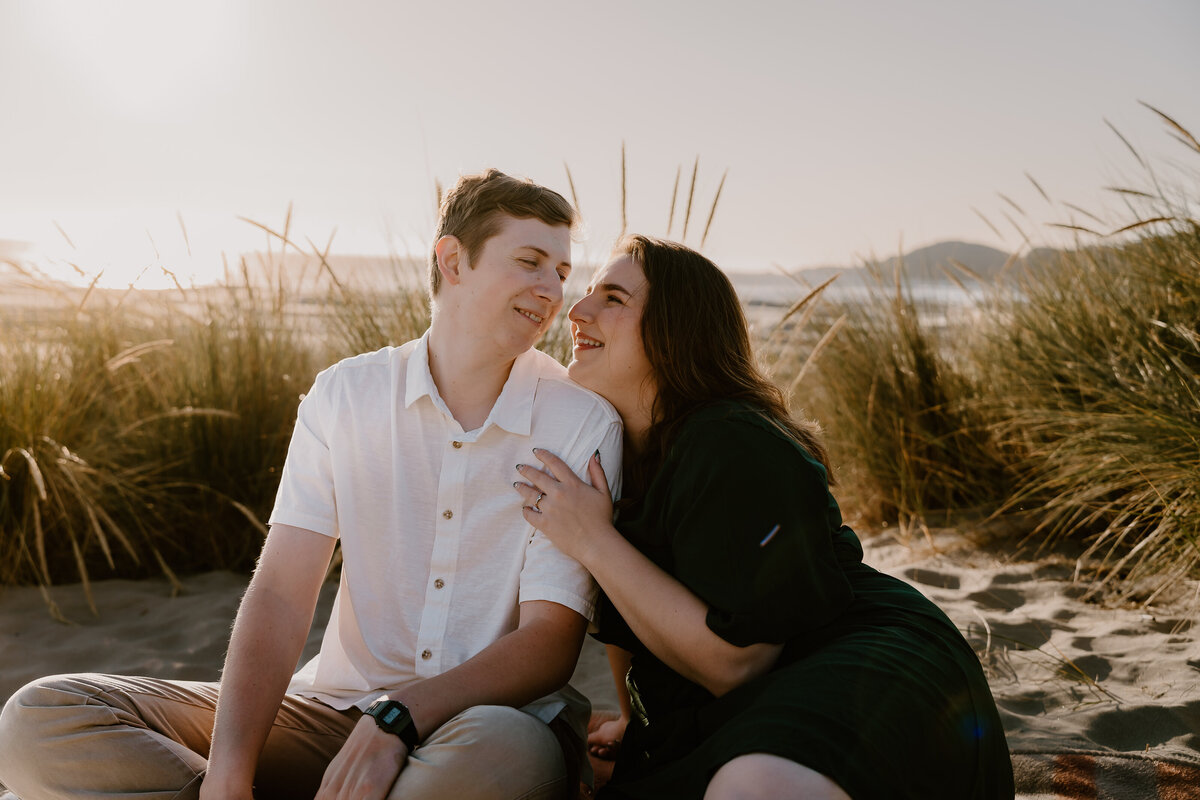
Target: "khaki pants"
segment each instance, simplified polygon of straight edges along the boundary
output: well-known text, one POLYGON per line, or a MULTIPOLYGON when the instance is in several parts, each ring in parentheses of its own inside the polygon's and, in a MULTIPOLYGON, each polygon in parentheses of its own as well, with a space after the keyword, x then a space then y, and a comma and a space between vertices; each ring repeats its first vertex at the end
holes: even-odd
MULTIPOLYGON (((139 800, 183 800, 197 797, 205 770, 218 688, 217 684, 110 675, 86 674, 49 677, 29 684, 12 696, 0 716, 0 781, 24 800, 135 798, 139 800)), ((531 715, 505 706, 480 706, 463 711, 429 736, 411 755, 387 797, 391 800, 418 798, 526 800, 563 797, 567 775, 561 748, 550 727, 531 715)), ((317 701, 288 694, 282 704, 257 767, 255 798, 312 798, 325 770, 362 714, 357 710, 337 711, 317 701)))

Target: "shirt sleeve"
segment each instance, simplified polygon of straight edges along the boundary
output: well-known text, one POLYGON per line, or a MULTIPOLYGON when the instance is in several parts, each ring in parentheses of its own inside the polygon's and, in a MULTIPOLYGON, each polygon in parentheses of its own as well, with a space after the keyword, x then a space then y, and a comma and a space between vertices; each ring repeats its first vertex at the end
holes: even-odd
POLYGON ((306 529, 331 537, 338 536, 332 462, 326 429, 330 416, 327 411, 330 401, 329 393, 336 374, 335 367, 319 373, 310 390, 301 400, 276 499, 268 524, 284 524, 306 529))
POLYGON ((664 509, 676 577, 710 606, 706 624, 717 634, 738 647, 760 642, 782 643, 800 633, 818 628, 835 618, 853 599, 851 587, 838 562, 826 514, 828 492, 823 473, 806 459, 796 444, 783 435, 742 419, 719 419, 686 430, 680 440, 679 463, 664 509))
MULTIPOLYGON (((548 600, 571 608, 589 620, 594 618, 598 588, 591 576, 581 564, 563 553, 541 531, 535 531, 526 548, 526 562, 521 574, 519 601, 548 600)), ((588 482, 587 464, 593 453, 599 451, 610 490, 615 498, 619 496, 622 435, 621 423, 614 421, 603 427, 601 436, 591 436, 580 451, 572 454, 568 462, 577 475, 588 482)))

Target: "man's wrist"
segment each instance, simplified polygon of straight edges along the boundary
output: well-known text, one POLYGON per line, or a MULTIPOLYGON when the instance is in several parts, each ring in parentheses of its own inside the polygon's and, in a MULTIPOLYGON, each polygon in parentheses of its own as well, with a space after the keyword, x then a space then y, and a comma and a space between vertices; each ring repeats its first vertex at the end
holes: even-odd
POLYGON ((202 781, 200 793, 202 798, 249 798, 253 796, 253 774, 248 778, 240 778, 231 774, 224 774, 219 770, 215 771, 209 768, 202 781))
POLYGON ((419 736, 415 723, 407 706, 400 701, 381 698, 372 703, 364 713, 368 716, 373 717, 376 725, 384 732, 397 736, 405 745, 409 753, 415 749, 419 741, 419 736))

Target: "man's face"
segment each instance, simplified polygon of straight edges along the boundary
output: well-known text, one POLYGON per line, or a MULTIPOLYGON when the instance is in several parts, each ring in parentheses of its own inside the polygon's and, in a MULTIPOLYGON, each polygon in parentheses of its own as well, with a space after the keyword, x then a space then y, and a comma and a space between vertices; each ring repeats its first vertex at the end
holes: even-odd
POLYGON ((511 358, 531 348, 548 329, 563 305, 563 284, 570 271, 570 231, 566 225, 552 226, 535 218, 519 219, 505 216, 497 233, 485 242, 479 252, 466 254, 470 266, 462 265, 459 270, 459 285, 453 288, 464 313, 461 317, 468 329, 464 333, 482 342, 493 342, 504 357, 511 358))

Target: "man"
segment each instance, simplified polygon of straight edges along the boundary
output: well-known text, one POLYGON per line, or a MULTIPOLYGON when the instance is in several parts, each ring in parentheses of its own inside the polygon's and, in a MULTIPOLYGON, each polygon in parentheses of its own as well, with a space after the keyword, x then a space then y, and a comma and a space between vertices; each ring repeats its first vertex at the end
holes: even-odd
POLYGON ((561 454, 580 474, 595 451, 609 471, 620 462, 620 420, 605 402, 568 381, 560 365, 531 348, 561 309, 575 212, 559 194, 494 170, 461 179, 443 201, 430 267, 434 320, 422 339, 342 361, 320 374, 301 406, 263 553, 238 612, 220 686, 117 676, 62 676, 33 683, 16 693, 0 717, 0 780, 28 800, 102 795, 230 800, 255 797, 380 798, 565 797, 579 757, 587 703, 567 686, 592 608, 594 585, 582 568, 524 522, 512 483, 538 446, 561 454), (343 556, 340 585, 319 655, 292 676, 309 628, 323 576, 339 537, 343 556))

